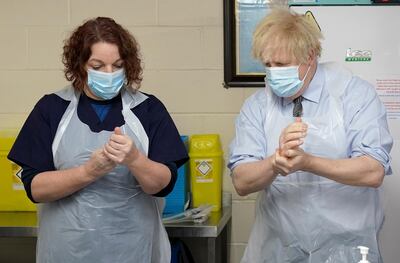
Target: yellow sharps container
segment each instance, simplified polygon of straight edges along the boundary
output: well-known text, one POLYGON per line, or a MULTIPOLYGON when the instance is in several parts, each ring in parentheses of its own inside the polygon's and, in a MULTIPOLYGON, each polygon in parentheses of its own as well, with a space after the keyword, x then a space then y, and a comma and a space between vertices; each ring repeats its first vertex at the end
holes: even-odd
POLYGON ((18 131, 8 130, 1 130, 0 133, 0 211, 36 211, 36 207, 29 199, 26 195, 22 182, 20 178, 20 172, 21 168, 16 164, 7 159, 7 156, 15 140, 18 131))
POLYGON ((222 152, 220 140, 218 134, 201 134, 197 135, 191 135, 189 142, 190 172, 191 178, 192 204, 193 208, 203 204, 209 204, 214 206, 212 211, 219 211, 221 208, 222 184, 222 152))

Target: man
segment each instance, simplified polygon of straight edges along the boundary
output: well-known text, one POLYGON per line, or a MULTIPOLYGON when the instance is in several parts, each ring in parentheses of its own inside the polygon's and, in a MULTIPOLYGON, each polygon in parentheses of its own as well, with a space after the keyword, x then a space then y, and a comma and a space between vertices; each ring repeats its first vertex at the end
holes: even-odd
POLYGON ((240 196, 260 191, 255 222, 242 262, 305 262, 309 263, 336 262, 358 262, 360 255, 356 248, 360 245, 369 247, 369 261, 381 262, 377 238, 383 219, 383 213, 380 201, 380 186, 385 175, 391 173, 389 152, 392 146, 392 138, 388 129, 385 110, 372 85, 353 75, 347 70, 335 64, 318 64, 318 58, 321 53, 321 33, 305 16, 294 13, 287 9, 275 9, 257 26, 253 39, 253 55, 266 66, 266 89, 257 92, 246 100, 236 121, 236 135, 231 145, 231 152, 228 167, 232 170, 233 185, 240 196))

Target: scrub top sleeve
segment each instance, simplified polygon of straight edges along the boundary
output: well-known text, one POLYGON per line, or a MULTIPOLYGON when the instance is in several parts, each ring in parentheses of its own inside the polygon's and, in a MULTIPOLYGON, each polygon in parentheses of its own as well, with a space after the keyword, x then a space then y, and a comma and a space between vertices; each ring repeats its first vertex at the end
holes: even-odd
POLYGON ((36 170, 30 167, 23 165, 22 168, 22 174, 21 179, 23 183, 27 196, 33 203, 38 203, 33 199, 32 195, 31 190, 31 183, 33 179, 39 172, 36 170))
POLYGON ((29 167, 40 172, 54 170, 54 166, 52 152, 52 143, 60 120, 69 103, 54 94, 50 95, 46 95, 39 100, 25 122, 8 156, 9 159, 22 167, 25 166, 29 167))
POLYGON ((354 76, 345 92, 343 100, 344 110, 344 119, 347 135, 350 155, 353 157, 367 155, 375 159, 381 163, 385 170, 385 174, 391 174, 390 157, 390 152, 393 144, 393 140, 389 130, 386 115, 386 110, 379 98, 374 87, 370 83, 354 76))
POLYGON ((149 107, 149 116, 150 120, 148 133, 149 139, 149 149, 148 156, 151 160, 163 163, 169 163, 174 162, 178 168, 188 160, 188 155, 184 144, 181 139, 178 131, 172 119, 164 105, 156 97, 149 95, 151 99, 151 104, 149 107))
POLYGON ((264 111, 266 106, 266 102, 260 99, 260 96, 254 96, 254 95, 246 100, 235 122, 235 136, 230 145, 230 155, 227 167, 232 170, 241 163, 257 161, 265 158, 267 151, 266 147, 267 143, 267 139, 265 135, 263 123, 264 123, 265 115, 264 111))

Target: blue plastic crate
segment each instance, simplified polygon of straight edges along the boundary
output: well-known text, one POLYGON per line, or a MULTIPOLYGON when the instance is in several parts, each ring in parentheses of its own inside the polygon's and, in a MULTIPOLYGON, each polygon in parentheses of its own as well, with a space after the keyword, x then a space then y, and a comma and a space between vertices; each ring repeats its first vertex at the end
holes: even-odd
MULTIPOLYGON (((184 211, 185 204, 188 200, 189 184, 188 179, 189 181, 188 174, 188 162, 187 162, 178 169, 177 174, 177 180, 174 188, 172 192, 165 197, 166 204, 163 213, 165 215, 176 214, 184 211)), ((180 136, 187 149, 188 143, 188 136, 180 136)))

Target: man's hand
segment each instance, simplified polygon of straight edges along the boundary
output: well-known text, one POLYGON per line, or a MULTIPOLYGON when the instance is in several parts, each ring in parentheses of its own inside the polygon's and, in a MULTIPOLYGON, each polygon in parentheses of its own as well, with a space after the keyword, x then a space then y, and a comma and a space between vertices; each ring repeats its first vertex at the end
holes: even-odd
POLYGON ((296 147, 295 149, 291 149, 287 150, 284 156, 280 154, 280 150, 278 148, 274 154, 273 165, 274 173, 285 176, 296 171, 300 170, 304 170, 303 168, 307 165, 309 161, 311 156, 303 151, 300 147, 296 147))
POLYGON ((290 149, 294 149, 299 148, 299 146, 303 144, 307 131, 307 124, 303 123, 300 117, 298 117, 295 122, 287 126, 281 133, 279 140, 279 151, 280 155, 285 156, 287 156, 286 155, 290 149))
POLYGON ((304 152, 299 146, 304 143, 304 139, 307 133, 307 125, 303 123, 300 117, 297 117, 295 122, 287 126, 281 133, 279 140, 279 147, 276 151, 273 158, 273 169, 275 174, 286 176, 286 175, 301 169, 306 161, 309 155, 304 152))

